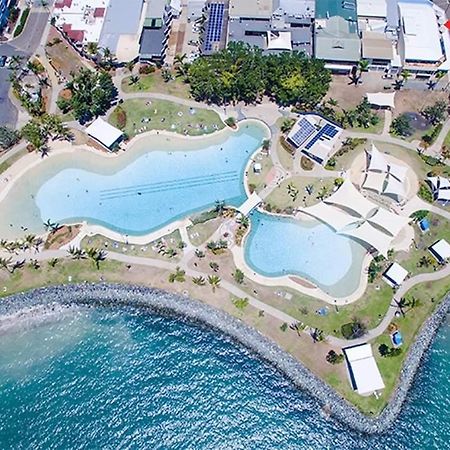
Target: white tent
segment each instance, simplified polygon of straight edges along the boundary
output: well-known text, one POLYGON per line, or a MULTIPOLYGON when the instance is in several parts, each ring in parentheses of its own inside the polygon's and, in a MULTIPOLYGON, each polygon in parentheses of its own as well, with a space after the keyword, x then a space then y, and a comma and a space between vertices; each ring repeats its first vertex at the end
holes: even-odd
POLYGON ((398 215, 391 212, 385 209, 380 207, 374 215, 367 219, 371 224, 374 224, 381 228, 394 237, 409 223, 411 219, 407 217, 398 215))
POLYGON ((408 275, 408 271, 398 264, 399 263, 394 262, 385 272, 383 275, 384 280, 393 287, 397 287, 400 286, 408 275))
POLYGON ((108 123, 99 117, 90 125, 84 131, 90 136, 108 148, 111 148, 113 144, 119 140, 122 136, 123 132, 108 123))
POLYGON ((357 227, 340 231, 339 234, 346 235, 367 243, 374 248, 381 254, 387 258, 387 253, 390 248, 393 237, 375 228, 367 222, 364 222, 363 224, 357 227))
POLYGON ((450 189, 439 189, 437 195, 437 200, 440 201, 446 202, 450 201, 450 189))
POLYGON ((395 94, 394 92, 390 93, 379 92, 377 93, 368 93, 366 94, 368 102, 372 105, 383 107, 388 107, 394 109, 395 107, 395 94))
POLYGON ((374 171, 386 173, 388 170, 388 164, 385 158, 381 152, 372 144, 370 154, 368 153, 369 157, 370 156, 370 160, 368 170, 370 171, 374 171))
POLYGON ((363 183, 363 187, 366 189, 372 190, 380 194, 383 190, 386 177, 387 176, 383 173, 382 173, 370 171, 366 173, 366 177, 363 183))
POLYGON ((292 51, 291 31, 281 31, 276 33, 269 31, 267 33, 267 50, 285 50, 292 51))
POLYGON ((333 207, 322 202, 319 203, 314 205, 306 208, 303 208, 302 211, 314 217, 327 224, 331 227, 336 231, 338 231, 348 226, 358 219, 341 210, 333 207))
POLYGON ((372 348, 368 343, 342 349, 346 357, 351 377, 353 388, 361 395, 367 395, 384 388, 385 386, 379 370, 372 352, 372 348))
POLYGON ((389 166, 389 174, 396 178, 398 181, 403 183, 406 179, 408 168, 404 166, 392 163, 390 163, 389 166))
POLYGON ((439 263, 443 263, 449 259, 450 259, 450 245, 446 240, 442 239, 441 239, 431 246, 429 249, 432 254, 437 260, 439 263))
POLYGON ((333 204, 350 210, 354 212, 359 216, 365 219, 377 206, 369 200, 364 197, 355 187, 350 181, 346 180, 336 192, 324 200, 326 204, 333 204))
POLYGON ((400 200, 404 199, 406 196, 405 190, 403 185, 404 184, 400 182, 395 178, 391 176, 387 176, 387 184, 383 191, 383 194, 388 195, 395 196, 400 200))

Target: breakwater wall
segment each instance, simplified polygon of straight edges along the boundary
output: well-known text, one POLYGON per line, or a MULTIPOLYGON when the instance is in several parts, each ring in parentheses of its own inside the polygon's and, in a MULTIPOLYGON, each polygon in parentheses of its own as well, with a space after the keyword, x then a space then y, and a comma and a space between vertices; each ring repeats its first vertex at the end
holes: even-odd
POLYGON ((18 312, 29 309, 32 314, 42 313, 42 305, 49 307, 52 312, 61 305, 66 306, 76 305, 102 307, 134 307, 164 315, 175 315, 196 323, 202 324, 224 333, 276 368, 296 386, 316 398, 321 405, 327 405, 333 417, 342 423, 360 432, 373 434, 385 432, 392 425, 399 414, 423 357, 450 308, 450 295, 439 305, 435 312, 424 324, 408 354, 400 374, 398 384, 389 404, 379 417, 374 418, 366 416, 360 412, 297 360, 259 332, 224 312, 192 299, 156 289, 130 285, 114 284, 87 284, 66 285, 38 289, 4 298, 0 303, 0 317, 14 319, 18 312))

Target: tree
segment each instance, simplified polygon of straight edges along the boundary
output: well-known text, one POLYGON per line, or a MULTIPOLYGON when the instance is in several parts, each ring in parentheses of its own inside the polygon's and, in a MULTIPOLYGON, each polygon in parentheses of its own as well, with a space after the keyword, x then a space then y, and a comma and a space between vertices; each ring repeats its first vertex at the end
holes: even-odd
POLYGON ((54 268, 57 264, 59 261, 59 259, 57 258, 53 258, 48 261, 48 266, 52 268, 54 268))
POLYGON ((423 109, 421 113, 432 125, 436 125, 443 122, 445 120, 447 111, 447 106, 446 102, 440 100, 435 103, 423 109))
POLYGON ((398 136, 404 137, 408 137, 413 134, 413 130, 410 119, 406 114, 402 114, 394 119, 392 122, 390 132, 398 136))
POLYGON ((89 259, 91 259, 98 271, 100 268, 100 263, 106 260, 107 254, 104 250, 96 248, 89 248, 86 250, 86 254, 89 259))
POLYGON ((403 69, 400 74, 401 77, 404 83, 411 77, 411 72, 406 69, 403 69))
POLYGON ((280 128, 282 132, 282 133, 286 133, 290 131, 295 123, 295 119, 291 118, 287 118, 283 120, 283 121, 280 128))
POLYGON ((71 96, 70 100, 66 100, 66 104, 70 104, 70 109, 73 110, 75 118, 82 124, 86 123, 93 118, 106 113, 109 109, 117 96, 117 90, 115 87, 110 74, 103 71, 95 72, 88 69, 81 68, 71 81, 65 86, 71 92, 71 96))
POLYGON ((342 325, 341 330, 342 335, 347 339, 356 339, 361 337, 367 332, 367 328, 365 324, 357 318, 352 318, 352 322, 342 325))
POLYGON ((181 283, 185 281, 185 271, 181 269, 181 268, 177 266, 175 272, 176 273, 171 273, 169 276, 169 282, 172 283, 177 282, 181 282, 181 283))
POLYGON ((215 262, 211 262, 210 261, 209 266, 214 272, 218 272, 219 268, 219 264, 218 264, 215 262))
POLYGON ((244 280, 244 274, 240 269, 236 268, 235 272, 233 273, 233 277, 235 281, 239 284, 243 284, 244 280))
POLYGON ((129 84, 132 85, 136 84, 140 81, 140 77, 137 75, 131 75, 129 80, 129 84))
POLYGON ((341 363, 344 359, 344 356, 345 355, 336 353, 334 350, 330 350, 326 356, 326 361, 331 364, 333 364, 333 365, 341 363))
POLYGON ((32 120, 26 124, 21 130, 21 135, 37 150, 41 149, 45 145, 47 141, 47 135, 44 129, 42 129, 39 123, 35 120, 32 120))
POLYGON ((83 249, 71 246, 70 246, 68 250, 68 254, 73 258, 71 259, 79 260, 84 259, 86 258, 86 254, 84 250, 83 249))
POLYGON ((246 298, 236 298, 232 300, 232 302, 237 309, 243 310, 247 307, 249 303, 249 299, 245 297, 246 298))
POLYGON ((87 45, 86 50, 87 54, 93 57, 97 56, 99 50, 98 43, 94 42, 89 42, 87 45))
POLYGON ((210 275, 212 276, 208 276, 208 282, 211 286, 212 287, 212 291, 215 292, 216 288, 218 288, 220 285, 221 280, 219 276, 215 275, 210 275))
POLYGON ((20 133, 15 130, 12 129, 7 126, 0 126, 0 147, 5 150, 6 150, 18 143, 20 139, 20 133))
POLYGON ((199 286, 204 286, 206 283, 206 281, 204 277, 203 276, 199 276, 197 277, 193 277, 192 280, 193 283, 199 286))
POLYGON ((0 268, 5 270, 11 273, 11 271, 12 257, 6 258, 0 257, 0 268))

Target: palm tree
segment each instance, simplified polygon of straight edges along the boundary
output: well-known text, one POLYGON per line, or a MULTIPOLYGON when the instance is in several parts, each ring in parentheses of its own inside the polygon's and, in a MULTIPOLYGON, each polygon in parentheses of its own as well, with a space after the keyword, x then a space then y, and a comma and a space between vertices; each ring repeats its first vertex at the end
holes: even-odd
POLYGON ((218 216, 222 216, 225 208, 225 202, 223 201, 216 200, 215 203, 215 207, 214 209, 218 216))
POLYGON ((39 262, 35 259, 31 259, 29 263, 30 267, 31 268, 35 270, 37 270, 41 267, 40 266, 39 262))
POLYGON ((4 257, 0 258, 0 268, 6 270, 11 273, 12 273, 12 270, 10 268, 10 267, 12 263, 12 257, 6 258, 2 258, 4 257))
POLYGON ((20 260, 22 261, 15 261, 12 265, 12 267, 10 271, 12 274, 15 270, 19 269, 22 269, 25 265, 25 260, 20 260))
POLYGON ((48 263, 49 267, 54 268, 57 264, 59 260, 57 259, 59 258, 53 258, 48 261, 48 263))
POLYGON ((50 231, 52 233, 60 229, 60 225, 56 222, 52 222, 49 218, 45 223, 44 221, 44 227, 46 231, 50 231))
POLYGON ((363 72, 367 72, 369 68, 370 64, 370 62, 369 61, 365 59, 361 59, 358 63, 358 67, 360 74, 360 78, 362 73, 363 72))
POLYGON ((17 55, 13 55, 10 60, 9 68, 14 71, 18 69, 21 64, 22 60, 23 60, 23 56, 17 55))
POLYGON ((181 283, 185 281, 185 271, 181 269, 177 266, 175 270, 175 273, 171 273, 169 276, 169 282, 172 283, 177 282, 181 282, 181 283))
POLYGON ((220 285, 221 280, 219 276, 215 275, 212 275, 208 276, 208 281, 212 288, 212 291, 215 292, 216 288, 218 288, 220 285))
POLYGON ((140 79, 141 78, 137 75, 132 75, 130 76, 129 85, 133 85, 138 83, 140 79))
POLYGON ((411 77, 411 72, 406 69, 403 69, 400 75, 404 83, 411 77))
POLYGON ((210 262, 209 265, 211 269, 215 272, 218 272, 219 268, 219 264, 218 264, 215 262, 210 262))
POLYGON ((131 72, 132 72, 135 65, 135 61, 131 60, 133 61, 128 61, 125 65, 126 68, 131 72))
POLYGON ((248 216, 242 215, 244 214, 240 214, 240 215, 236 220, 236 222, 240 224, 241 227, 247 229, 250 223, 248 216))
POLYGON ((98 44, 95 42, 89 42, 87 45, 86 49, 86 53, 90 56, 93 57, 97 56, 99 49, 98 44))
POLYGON ((87 248, 86 253, 87 257, 92 260, 98 271, 100 268, 100 263, 106 260, 107 254, 104 250, 95 248, 87 248))
POLYGON ((204 277, 202 276, 198 276, 200 277, 193 277, 192 280, 193 283, 199 286, 204 286, 206 283, 206 281, 204 277))
POLYGON ((78 260, 87 258, 86 257, 86 253, 83 249, 71 246, 70 246, 68 250, 68 253, 72 258, 78 260))

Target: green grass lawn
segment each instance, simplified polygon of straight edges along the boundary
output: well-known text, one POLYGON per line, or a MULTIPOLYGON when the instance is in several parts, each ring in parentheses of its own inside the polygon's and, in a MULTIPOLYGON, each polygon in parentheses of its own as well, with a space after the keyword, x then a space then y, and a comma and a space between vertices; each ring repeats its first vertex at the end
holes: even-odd
POLYGON ((273 165, 272 159, 270 157, 261 155, 259 152, 254 161, 261 164, 262 169, 260 173, 255 173, 253 169, 254 165, 253 162, 250 166, 247 179, 247 183, 249 187, 253 185, 255 192, 260 192, 265 186, 265 181, 268 174, 271 169, 272 169, 273 165), (258 157, 261 156, 261 158, 258 157))
POLYGON ((152 92, 171 95, 185 99, 191 98, 189 84, 183 82, 180 78, 176 78, 168 82, 165 82, 162 77, 160 71, 159 71, 146 75, 139 75, 139 81, 134 84, 130 84, 130 77, 123 78, 121 87, 124 93, 152 92))
POLYGON ((215 219, 209 220, 203 223, 199 223, 188 227, 187 229, 190 240, 193 245, 199 246, 208 240, 218 228, 222 221, 221 217, 215 219))
POLYGON ((281 182, 280 186, 274 189, 266 199, 266 203, 272 205, 274 210, 283 210, 287 208, 295 208, 312 205, 319 202, 318 195, 323 188, 326 188, 328 193, 331 193, 334 185, 334 178, 324 178, 323 180, 316 178, 311 178, 300 176, 295 176, 281 182), (288 184, 298 191, 297 197, 291 196, 288 189, 288 184), (307 185, 313 185, 313 193, 310 195, 304 190, 307 185))
POLYGON ((366 128, 364 127, 352 127, 348 129, 351 131, 361 133, 381 134, 383 130, 384 124, 384 113, 381 113, 381 115, 379 115, 379 120, 378 124, 374 125, 370 125, 370 126, 366 128))
POLYGON ((191 111, 187 106, 164 100, 156 100, 134 99, 125 101, 114 110, 109 118, 109 122, 113 125, 125 131, 130 138, 141 132, 153 130, 163 130, 175 132, 180 134, 197 135, 212 133, 225 127, 218 114, 214 111, 207 109, 201 109, 197 108, 191 111), (126 113, 126 122, 125 126, 121 126, 120 121, 121 109, 126 113), (148 120, 146 123, 142 120, 148 120))
POLYGON ((0 164, 0 174, 4 172, 12 166, 17 161, 28 153, 27 149, 23 149, 17 153, 13 156, 7 159, 7 160, 0 164))

